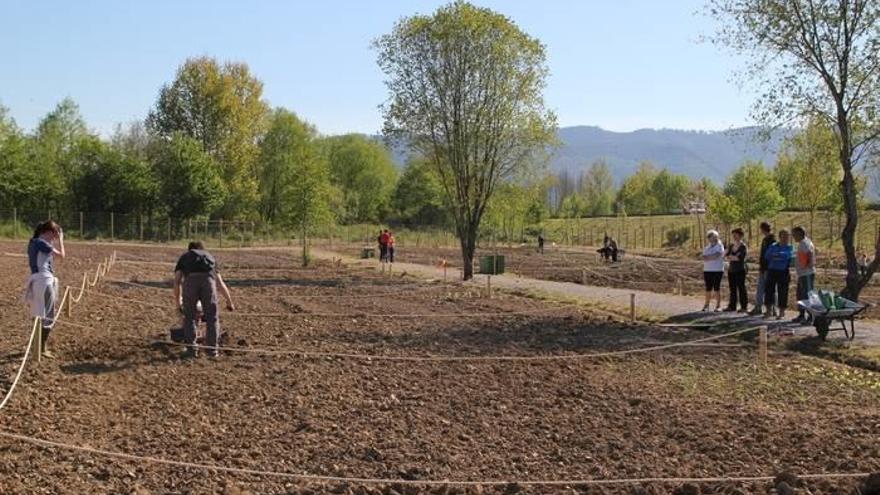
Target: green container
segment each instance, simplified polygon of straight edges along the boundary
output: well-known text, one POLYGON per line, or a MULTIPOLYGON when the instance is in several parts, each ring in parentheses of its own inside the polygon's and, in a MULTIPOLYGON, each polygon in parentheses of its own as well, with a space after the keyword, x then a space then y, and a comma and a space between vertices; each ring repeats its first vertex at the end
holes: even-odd
POLYGON ((491 255, 489 256, 482 256, 479 260, 479 273, 489 275, 499 275, 505 273, 505 256, 501 255, 491 255))

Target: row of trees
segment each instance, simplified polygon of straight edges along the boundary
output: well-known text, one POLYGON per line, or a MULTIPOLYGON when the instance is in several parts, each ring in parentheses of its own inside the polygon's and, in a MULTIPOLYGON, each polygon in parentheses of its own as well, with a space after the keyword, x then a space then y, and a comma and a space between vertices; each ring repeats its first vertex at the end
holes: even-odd
POLYGON ((425 185, 417 167, 400 179, 390 153, 383 143, 364 135, 321 136, 314 127, 285 108, 272 109, 262 96, 262 84, 242 63, 223 63, 204 57, 187 60, 179 69, 174 80, 161 88, 157 101, 145 121, 121 126, 106 140, 89 130, 74 101, 65 98, 28 134, 18 127, 5 108, 0 105, 0 209, 107 211, 148 215, 167 214, 183 218, 202 216, 301 223, 304 214, 319 222, 331 218, 345 223, 381 221, 390 216, 417 222, 432 213, 417 209, 438 201, 439 192, 425 185), (412 194, 429 194, 420 200, 412 194), (302 202, 304 194, 314 199, 302 202))

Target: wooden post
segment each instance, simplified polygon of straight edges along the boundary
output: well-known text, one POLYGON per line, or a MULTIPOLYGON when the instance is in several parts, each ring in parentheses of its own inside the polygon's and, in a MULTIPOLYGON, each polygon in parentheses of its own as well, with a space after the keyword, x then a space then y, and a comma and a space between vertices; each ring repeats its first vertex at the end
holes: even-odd
POLYGON ((447 263, 444 259, 443 264, 444 282, 448 281, 447 280, 447 263))
POLYGON ((631 292, 630 297, 630 318, 631 322, 635 322, 636 320, 636 308, 635 304, 636 294, 631 292))
POLYGON ((70 288, 68 285, 65 289, 62 301, 66 300, 67 302, 66 311, 66 315, 68 318, 72 317, 72 307, 73 303, 70 299, 70 288))
POLYGON ((110 211, 110 232, 111 242, 113 242, 115 237, 115 217, 114 212, 110 211))
POLYGON ((587 285, 587 273, 586 269, 582 269, 581 271, 582 277, 582 285, 587 285))
POLYGON ((84 228, 83 213, 81 210, 79 213, 79 226, 80 240, 84 239, 84 228))
POLYGON ((683 292, 683 279, 680 277, 678 277, 678 282, 677 280, 678 288, 678 294, 680 295, 684 295, 683 292))
POLYGON ((768 341, 767 328, 762 326, 759 330, 759 364, 762 366, 766 366, 768 361, 768 341))
POLYGON ((140 242, 144 242, 144 215, 141 213, 139 216, 139 232, 140 242))
POLYGON ((37 339, 37 359, 38 363, 41 362, 43 351, 43 336, 42 319, 38 318, 37 327, 35 338, 37 339))
POLYGON ((17 208, 13 207, 13 239, 17 239, 18 229, 17 212, 17 208))
POLYGON ((491 280, 491 275, 487 275, 486 280, 487 278, 487 297, 490 298, 492 297, 491 280))
POLYGON ((223 245, 223 220, 222 218, 218 220, 219 230, 219 245, 222 249, 223 245))

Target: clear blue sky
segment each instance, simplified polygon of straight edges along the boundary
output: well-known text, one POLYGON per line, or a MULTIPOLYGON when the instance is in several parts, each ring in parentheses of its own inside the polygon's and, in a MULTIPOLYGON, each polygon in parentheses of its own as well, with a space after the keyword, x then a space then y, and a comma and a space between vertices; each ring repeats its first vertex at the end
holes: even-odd
MULTIPOLYGON (((401 16, 429 12, 446 2, 437 0, 238 1, 6 0, 2 10, 1 46, 5 47, 0 63, 0 101, 27 130, 66 95, 77 101, 90 127, 105 134, 117 123, 143 118, 155 100, 160 85, 171 80, 179 64, 190 56, 206 55, 246 62, 265 85, 265 95, 272 105, 289 107, 328 134, 352 131, 374 133, 382 127, 378 107, 386 96, 370 41, 387 32, 401 16)), ((560 125, 598 125, 618 132, 647 127, 720 129, 747 124, 751 97, 731 82, 737 62, 709 44, 696 42, 700 35, 712 32, 712 24, 699 13, 703 0, 507 0, 485 0, 474 2, 504 13, 547 46, 551 75, 546 93, 547 104, 558 113, 560 125)))

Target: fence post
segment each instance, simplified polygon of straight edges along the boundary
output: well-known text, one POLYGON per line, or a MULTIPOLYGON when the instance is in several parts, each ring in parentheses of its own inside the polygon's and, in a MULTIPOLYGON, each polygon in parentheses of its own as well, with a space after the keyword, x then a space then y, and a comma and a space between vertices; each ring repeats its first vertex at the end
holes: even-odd
POLYGON ((115 238, 115 219, 114 212, 110 211, 110 234, 111 242, 113 242, 115 238))
POLYGON ((636 320, 636 305, 635 307, 636 294, 631 292, 630 297, 630 318, 631 322, 635 322, 636 320))
POLYGON ((768 359, 768 343, 767 328, 762 326, 759 330, 759 364, 766 367, 768 359))
POLYGON ((141 212, 141 214, 139 214, 139 232, 140 242, 142 242, 143 244, 144 238, 144 216, 141 212))
POLYGON ((38 363, 41 362, 43 351, 43 332, 42 319, 38 317, 37 330, 36 335, 34 336, 37 340, 37 359, 38 363))
POLYGON ((81 210, 79 213, 79 227, 80 239, 83 240, 84 238, 84 228, 83 213, 81 210))
POLYGON ((68 318, 72 317, 72 307, 73 303, 70 299, 70 288, 69 286, 65 288, 64 295, 61 301, 67 300, 66 315, 68 318))
POLYGON ((13 239, 17 239, 18 229, 17 212, 17 208, 13 207, 13 239))
POLYGON ((219 245, 222 249, 223 246, 223 218, 219 219, 219 245))
POLYGON ((170 214, 167 218, 167 241, 165 242, 171 242, 171 219, 170 214))

